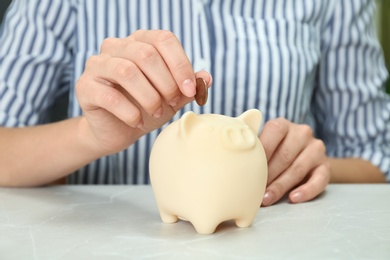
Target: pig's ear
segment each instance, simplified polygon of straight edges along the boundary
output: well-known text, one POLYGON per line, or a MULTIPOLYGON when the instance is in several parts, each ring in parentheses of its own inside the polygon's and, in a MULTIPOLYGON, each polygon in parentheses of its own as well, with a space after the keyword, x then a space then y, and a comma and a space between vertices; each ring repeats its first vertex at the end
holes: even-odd
POLYGON ((190 111, 189 111, 182 115, 182 116, 180 120, 179 132, 181 136, 187 137, 189 134, 191 130, 196 123, 197 119, 197 116, 194 112, 190 111))
POLYGON ((251 109, 246 111, 238 117, 237 118, 242 121, 246 124, 257 134, 259 131, 262 120, 262 114, 259 110, 255 109, 251 109))

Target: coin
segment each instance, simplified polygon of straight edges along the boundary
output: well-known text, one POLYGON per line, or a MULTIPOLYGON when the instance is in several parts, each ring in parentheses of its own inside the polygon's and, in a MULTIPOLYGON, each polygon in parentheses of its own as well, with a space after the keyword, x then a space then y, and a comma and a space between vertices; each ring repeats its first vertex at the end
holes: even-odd
POLYGON ((196 81, 196 93, 195 98, 196 102, 199 106, 203 106, 206 104, 208 97, 208 89, 206 81, 202 78, 197 78, 196 81))

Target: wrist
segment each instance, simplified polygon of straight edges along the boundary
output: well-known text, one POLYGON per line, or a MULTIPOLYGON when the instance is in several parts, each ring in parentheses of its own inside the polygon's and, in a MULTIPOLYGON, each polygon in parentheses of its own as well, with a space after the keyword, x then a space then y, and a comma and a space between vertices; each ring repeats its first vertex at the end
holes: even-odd
POLYGON ((88 121, 84 116, 82 116, 77 118, 77 124, 76 141, 79 145, 80 143, 80 148, 83 152, 83 154, 85 154, 89 156, 88 161, 90 162, 99 158, 107 155, 111 153, 110 152, 102 147, 103 146, 100 146, 95 135, 92 130, 88 121))

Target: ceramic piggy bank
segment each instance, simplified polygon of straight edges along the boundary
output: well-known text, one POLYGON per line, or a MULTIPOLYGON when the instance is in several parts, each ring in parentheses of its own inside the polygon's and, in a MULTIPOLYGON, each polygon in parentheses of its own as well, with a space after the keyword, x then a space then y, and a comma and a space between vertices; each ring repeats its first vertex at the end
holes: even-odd
POLYGON ((185 113, 182 117, 165 128, 157 138, 153 146, 150 158, 150 180, 162 221, 166 223, 173 223, 180 219, 190 221, 198 233, 205 234, 212 234, 220 223, 229 220, 234 220, 238 227, 250 227, 259 209, 265 190, 267 178, 267 161, 263 147, 257 136, 260 127, 262 116, 260 111, 253 109, 245 112, 236 118, 213 114, 198 115, 192 112, 185 113))

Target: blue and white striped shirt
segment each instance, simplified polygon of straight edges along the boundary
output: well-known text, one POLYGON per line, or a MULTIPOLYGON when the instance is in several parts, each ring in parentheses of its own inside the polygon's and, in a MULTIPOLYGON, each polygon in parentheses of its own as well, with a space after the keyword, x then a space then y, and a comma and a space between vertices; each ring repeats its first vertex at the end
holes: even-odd
MULTIPOLYGON (((380 168, 390 181, 390 100, 381 87, 387 76, 381 50, 375 35, 373 17, 375 10, 373 1, 363 0, 331 0, 327 1, 305 0, 105 0, 68 0, 64 1, 34 0, 15 0, 9 9, 1 30, 0 47, 0 125, 10 127, 42 124, 48 121, 48 112, 60 96, 69 92, 69 117, 74 117, 82 114, 75 95, 75 83, 83 72, 86 60, 92 55, 98 53, 103 39, 110 37, 126 37, 138 29, 165 29, 174 32, 180 40, 196 71, 204 69, 212 73, 214 80, 208 103, 203 108, 191 103, 176 115, 175 119, 179 118, 185 111, 192 110, 198 113, 214 113, 235 116, 250 108, 259 108, 263 113, 265 121, 277 117, 284 117, 294 122, 309 124, 326 144, 328 156, 337 157, 359 157, 369 160, 380 168)), ((102 184, 130 183, 139 184, 148 183, 148 158, 153 141, 161 130, 157 130, 145 136, 125 151, 97 160, 69 177, 69 183, 102 184)))

